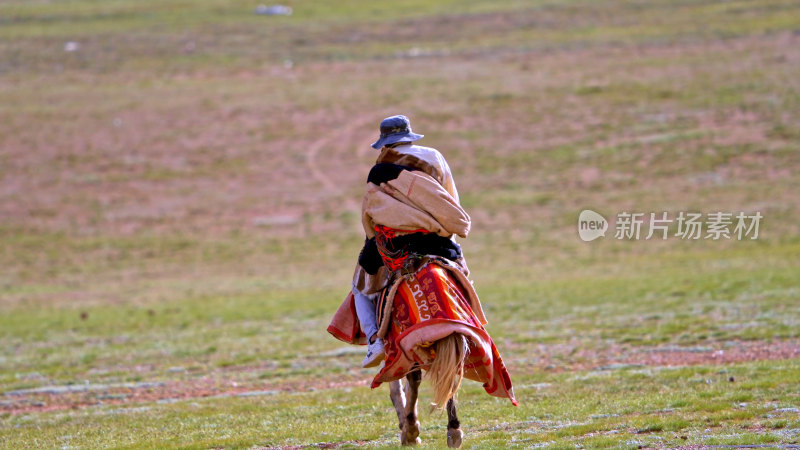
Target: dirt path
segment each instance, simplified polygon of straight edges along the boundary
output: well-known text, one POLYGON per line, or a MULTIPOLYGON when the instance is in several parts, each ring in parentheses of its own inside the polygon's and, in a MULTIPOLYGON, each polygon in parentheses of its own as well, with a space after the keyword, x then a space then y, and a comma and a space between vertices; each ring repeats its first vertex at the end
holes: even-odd
POLYGON ((601 349, 585 348, 570 344, 541 345, 527 363, 535 368, 559 372, 593 370, 614 370, 633 366, 652 367, 673 367, 703 365, 722 365, 753 361, 795 359, 800 357, 800 339, 776 341, 738 341, 727 343, 716 342, 692 347, 681 347, 670 345, 651 347, 611 345, 601 349))
MULTIPOLYGON (((320 163, 319 155, 322 150, 328 148, 340 148, 342 147, 359 148, 354 138, 357 130, 362 127, 374 122, 375 118, 371 115, 362 115, 351 120, 343 127, 331 136, 327 134, 313 142, 309 147, 306 153, 306 164, 310 173, 322 186, 327 194, 341 194, 342 189, 335 181, 335 177, 320 168, 320 163)), ((360 203, 349 197, 345 197, 344 202, 347 209, 360 210, 360 203)))
MULTIPOLYGON (((304 383, 284 381, 268 382, 255 380, 248 382, 231 381, 234 372, 262 371, 258 366, 239 366, 225 368, 198 378, 116 385, 52 386, 4 393, 0 398, 0 411, 12 414, 32 413, 110 405, 129 406, 152 402, 169 403, 191 399, 266 396, 292 392, 368 386, 371 380, 355 373, 333 379, 311 378, 304 383)), ((520 372, 536 371, 577 372, 589 370, 616 370, 633 367, 674 367, 700 365, 722 365, 752 361, 793 359, 800 358, 800 339, 780 341, 747 341, 731 343, 715 343, 700 347, 618 347, 612 346, 602 349, 577 349, 573 346, 562 344, 540 346, 523 360, 508 359, 509 366, 520 372)))

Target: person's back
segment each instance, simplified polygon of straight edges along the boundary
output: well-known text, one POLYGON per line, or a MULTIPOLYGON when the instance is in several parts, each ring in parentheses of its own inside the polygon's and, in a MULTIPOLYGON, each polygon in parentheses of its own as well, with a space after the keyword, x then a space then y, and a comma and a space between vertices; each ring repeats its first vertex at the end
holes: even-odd
POLYGON ((458 192, 449 166, 443 155, 437 150, 433 148, 416 145, 406 141, 402 141, 395 144, 383 147, 380 154, 376 160, 376 164, 383 163, 390 163, 414 168, 423 171, 437 180, 457 202, 459 199, 458 192))

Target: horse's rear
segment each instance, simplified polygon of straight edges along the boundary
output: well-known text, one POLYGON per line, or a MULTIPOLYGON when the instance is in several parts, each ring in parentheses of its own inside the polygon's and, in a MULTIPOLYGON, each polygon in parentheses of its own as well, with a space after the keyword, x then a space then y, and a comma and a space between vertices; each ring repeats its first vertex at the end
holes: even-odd
MULTIPOLYGON (((447 443, 449 447, 457 448, 461 446, 463 434, 457 415, 456 402, 456 395, 463 379, 465 361, 469 351, 469 344, 467 338, 459 333, 454 333, 431 344, 436 355, 431 363, 426 375, 432 384, 433 394, 433 406, 438 409, 446 409, 448 414, 447 443)), ((413 445, 421 443, 419 436, 419 427, 417 402, 418 398, 418 391, 422 376, 422 372, 418 369, 406 374, 405 390, 401 380, 391 381, 390 390, 390 396, 398 415, 399 427, 401 431, 400 440, 403 445, 413 445)))

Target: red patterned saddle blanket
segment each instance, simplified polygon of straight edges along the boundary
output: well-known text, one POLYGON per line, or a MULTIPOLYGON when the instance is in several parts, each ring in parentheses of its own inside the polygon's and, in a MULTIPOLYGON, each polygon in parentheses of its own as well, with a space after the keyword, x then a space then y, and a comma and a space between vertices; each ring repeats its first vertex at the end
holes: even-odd
POLYGON ((384 290, 377 308, 379 324, 385 324, 382 328, 386 351, 385 364, 372 382, 373 389, 384 382, 400 379, 417 365, 426 370, 435 356, 431 346, 434 342, 453 333, 460 333, 468 338, 469 352, 465 365, 465 378, 480 382, 489 395, 509 398, 514 405, 518 404, 513 392, 510 376, 494 343, 467 299, 463 289, 472 289, 472 285, 463 286, 463 280, 459 280, 438 260, 432 259, 412 274, 404 276, 402 281, 384 290))

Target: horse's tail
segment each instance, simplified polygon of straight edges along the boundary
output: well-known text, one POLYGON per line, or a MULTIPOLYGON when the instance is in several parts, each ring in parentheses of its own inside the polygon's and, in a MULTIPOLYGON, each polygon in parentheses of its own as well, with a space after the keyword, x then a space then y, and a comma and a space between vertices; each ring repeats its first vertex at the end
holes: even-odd
POLYGON ((435 356, 428 371, 428 376, 431 380, 433 391, 433 408, 443 410, 446 406, 448 400, 455 396, 460 387, 463 377, 465 359, 469 351, 468 341, 464 335, 459 333, 454 333, 433 343, 435 356))

